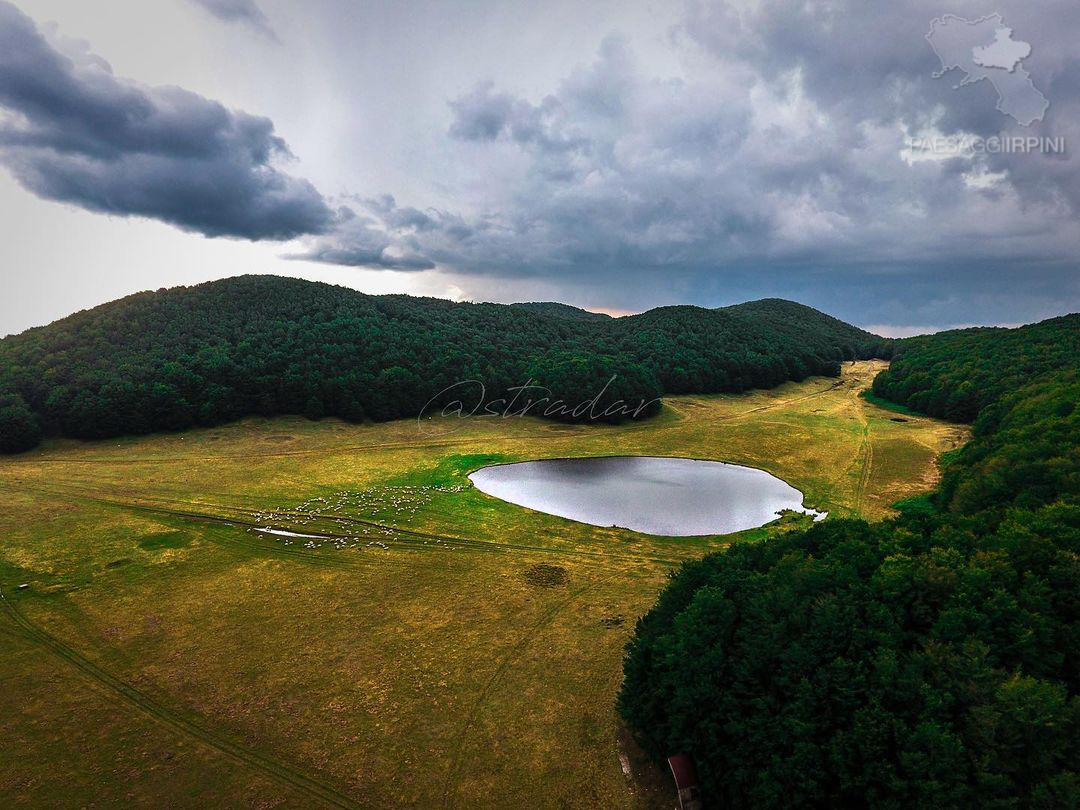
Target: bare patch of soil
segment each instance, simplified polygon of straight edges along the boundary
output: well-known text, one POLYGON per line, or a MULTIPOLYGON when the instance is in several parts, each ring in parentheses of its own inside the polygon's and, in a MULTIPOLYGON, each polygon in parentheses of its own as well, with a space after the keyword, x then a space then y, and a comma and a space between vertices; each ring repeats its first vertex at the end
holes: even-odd
POLYGON ((536 564, 526 569, 523 575, 526 582, 530 585, 541 588, 553 588, 565 586, 569 579, 568 573, 564 567, 547 564, 536 564))

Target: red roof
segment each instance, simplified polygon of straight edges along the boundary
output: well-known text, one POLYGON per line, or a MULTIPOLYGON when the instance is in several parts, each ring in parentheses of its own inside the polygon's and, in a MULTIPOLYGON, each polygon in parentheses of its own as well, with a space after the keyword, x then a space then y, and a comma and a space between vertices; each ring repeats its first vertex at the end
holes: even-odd
POLYGON ((698 785, 698 779, 692 757, 684 753, 673 755, 667 759, 670 767, 676 783, 677 789, 681 790, 698 785))

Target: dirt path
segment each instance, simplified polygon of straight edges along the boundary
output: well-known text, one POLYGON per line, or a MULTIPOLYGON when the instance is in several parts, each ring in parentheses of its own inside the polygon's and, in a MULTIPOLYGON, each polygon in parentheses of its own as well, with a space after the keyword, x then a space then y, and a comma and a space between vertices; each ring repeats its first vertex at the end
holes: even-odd
POLYGON ((856 464, 862 463, 855 495, 855 509, 859 514, 863 514, 865 496, 873 468, 873 443, 871 435, 870 420, 865 408, 865 401, 861 396, 863 389, 856 389, 853 393, 853 409, 862 425, 862 439, 856 459, 856 464))
POLYGON ((870 479, 873 463, 873 444, 870 435, 869 421, 864 424, 862 443, 859 454, 862 460, 859 481, 857 485, 855 503, 856 511, 862 514, 863 510, 866 490, 870 479))
MULTIPOLYGON (((198 461, 241 460, 252 461, 252 453, 222 453, 218 454, 190 454, 138 457, 60 458, 45 458, 29 455, 10 459, 17 463, 46 464, 80 464, 97 465, 159 464, 169 462, 193 462, 198 461)), ((402 441, 370 444, 333 446, 291 450, 259 450, 257 458, 298 457, 316 455, 331 455, 375 450, 444 448, 483 442, 483 437, 473 436, 455 440, 420 442, 402 441)), ((532 438, 554 438, 540 435, 532 438)))

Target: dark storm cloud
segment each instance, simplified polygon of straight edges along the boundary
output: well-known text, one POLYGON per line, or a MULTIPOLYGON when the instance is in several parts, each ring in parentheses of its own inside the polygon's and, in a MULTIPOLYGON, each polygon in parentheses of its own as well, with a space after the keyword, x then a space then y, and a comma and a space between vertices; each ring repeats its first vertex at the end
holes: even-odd
POLYGON ((265 14, 253 0, 189 0, 195 4, 203 8, 219 19, 229 23, 237 23, 244 24, 256 31, 276 41, 277 36, 265 14))
POLYGON ((506 230, 491 229, 479 243, 480 253, 455 254, 456 244, 424 240, 432 255, 467 270, 491 269, 491 257, 514 257, 509 271, 539 266, 557 273, 561 265, 591 277, 653 267, 663 272, 714 272, 723 265, 756 260, 783 263, 815 261, 886 259, 910 242, 910 233, 883 227, 882 218, 915 226, 919 217, 897 216, 895 207, 907 201, 913 183, 927 186, 919 200, 936 193, 949 205, 967 196, 963 173, 947 165, 920 168, 921 181, 900 158, 900 133, 875 131, 852 121, 838 127, 794 86, 790 76, 770 85, 759 73, 738 62, 720 66, 715 75, 661 81, 640 73, 625 42, 606 40, 594 64, 571 74, 558 90, 535 105, 482 85, 452 103, 451 136, 474 142, 500 142, 520 147, 529 157, 519 185, 502 214, 506 230))
POLYGON ((67 43, 51 43, 30 19, 10 3, 0 1, 0 111, 0 160, 23 186, 39 196, 104 213, 155 218, 203 235, 282 240, 328 230, 335 216, 317 190, 308 182, 283 173, 273 163, 291 158, 286 143, 275 134, 271 120, 230 110, 216 102, 176 87, 147 87, 114 76, 105 61, 67 43))

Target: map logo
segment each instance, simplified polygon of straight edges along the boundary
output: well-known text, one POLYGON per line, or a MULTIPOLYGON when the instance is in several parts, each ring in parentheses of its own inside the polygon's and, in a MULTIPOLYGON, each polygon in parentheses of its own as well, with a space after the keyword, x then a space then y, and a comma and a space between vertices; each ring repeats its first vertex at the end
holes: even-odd
POLYGON ((1042 121, 1050 103, 1035 87, 1028 72, 1022 66, 1023 60, 1031 54, 1032 48, 1029 43, 1012 39, 1013 30, 1005 26, 1001 15, 996 13, 973 21, 950 15, 934 19, 926 37, 942 64, 942 70, 933 74, 935 80, 955 69, 963 73, 963 80, 953 88, 958 89, 985 79, 991 82, 998 95, 997 110, 1012 117, 1021 125, 1027 127, 1036 121, 1042 121))

